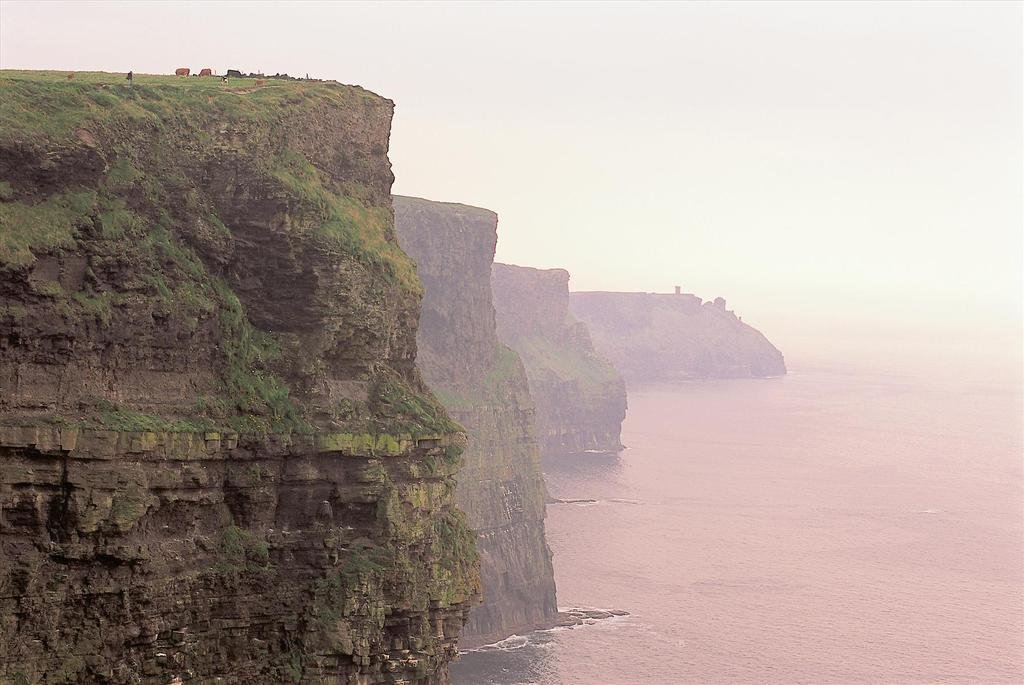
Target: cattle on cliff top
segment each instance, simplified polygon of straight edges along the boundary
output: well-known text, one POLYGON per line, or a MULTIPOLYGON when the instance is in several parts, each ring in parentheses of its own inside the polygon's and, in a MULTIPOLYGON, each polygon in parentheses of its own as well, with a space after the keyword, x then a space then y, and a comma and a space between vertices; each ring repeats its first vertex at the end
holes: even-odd
POLYGON ((188 76, 190 73, 190 68, 177 68, 175 71, 175 75, 180 76, 188 76))
POLYGON ((204 68, 200 70, 199 76, 211 76, 213 75, 212 70, 211 68, 204 68))

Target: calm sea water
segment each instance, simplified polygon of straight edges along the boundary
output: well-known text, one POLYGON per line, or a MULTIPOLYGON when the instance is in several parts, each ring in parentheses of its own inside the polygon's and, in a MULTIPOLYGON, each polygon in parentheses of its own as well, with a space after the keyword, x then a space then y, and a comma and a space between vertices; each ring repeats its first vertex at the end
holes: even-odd
POLYGON ((595 498, 596 503, 550 505, 547 532, 553 550, 560 605, 629 610, 632 616, 506 640, 495 648, 468 653, 452 670, 458 684, 687 683, 1024 682, 1024 503, 1020 386, 857 370, 798 369, 783 379, 712 382, 632 391, 622 439, 630 448, 618 455, 576 454, 544 463, 551 495, 566 499, 595 498))

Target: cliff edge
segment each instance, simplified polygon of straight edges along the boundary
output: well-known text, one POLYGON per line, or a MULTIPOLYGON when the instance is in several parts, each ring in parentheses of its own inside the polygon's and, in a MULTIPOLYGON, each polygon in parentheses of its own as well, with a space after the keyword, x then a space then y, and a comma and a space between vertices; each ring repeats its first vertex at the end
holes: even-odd
POLYGON ((231 86, 216 80, 137 75, 131 87, 117 74, 0 72, 0 650, 0 681, 53 683, 284 682, 444 683, 461 626, 479 589, 474 537, 454 504, 455 476, 464 437, 420 380, 413 361, 422 285, 394 237, 387 152, 393 104, 358 87, 293 80, 231 86))
POLYGON ((497 237, 497 215, 490 211, 469 206, 396 196, 394 200, 398 237, 405 251, 415 260, 425 292, 418 336, 418 363, 425 379, 451 414, 468 430, 469 444, 463 455, 465 465, 458 475, 457 499, 477 537, 477 548, 480 553, 483 602, 471 611, 460 645, 473 646, 503 639, 510 634, 553 623, 557 613, 551 555, 544 538, 545 492, 534 425, 534 409, 526 374, 518 355, 498 342, 490 278, 497 237))

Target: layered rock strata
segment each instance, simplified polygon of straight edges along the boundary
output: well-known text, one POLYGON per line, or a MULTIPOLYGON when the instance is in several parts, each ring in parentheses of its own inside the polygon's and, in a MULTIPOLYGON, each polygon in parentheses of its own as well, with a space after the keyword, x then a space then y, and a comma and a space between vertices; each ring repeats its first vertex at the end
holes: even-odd
POLYGON ((542 453, 553 454, 577 453, 589 450, 615 451, 621 448, 620 432, 626 409, 625 384, 616 369, 594 349, 586 325, 575 319, 569 311, 568 271, 560 269, 545 270, 496 263, 492 271, 492 277, 498 337, 520 355, 525 366, 537 412, 537 427, 542 453))
POLYGON ((515 632, 550 624, 556 617, 555 588, 551 560, 544 533, 545 495, 534 425, 534 409, 526 375, 518 356, 497 341, 490 277, 497 237, 497 215, 485 209, 395 196, 396 229, 403 249, 415 260, 425 291, 418 335, 418 361, 424 377, 451 414, 468 430, 469 442, 458 478, 457 499, 478 537, 484 602, 473 609, 463 632, 462 646, 472 646, 502 639, 515 632))
POLYGON ((414 366, 421 285, 394 237, 387 151, 393 104, 367 91, 334 83, 283 82, 235 87, 204 79, 137 76, 131 88, 120 75, 0 72, 0 682, 53 683, 287 682, 304 683, 443 683, 463 623, 480 588, 473 535, 455 504, 455 475, 465 437, 422 383, 414 366))
POLYGON ((746 324, 726 307, 725 299, 719 298, 705 302, 695 295, 683 293, 670 294, 627 292, 573 292, 570 297, 570 307, 574 315, 588 325, 596 348, 613 362, 630 384, 715 378, 767 377, 786 374, 783 355, 761 332, 746 324))

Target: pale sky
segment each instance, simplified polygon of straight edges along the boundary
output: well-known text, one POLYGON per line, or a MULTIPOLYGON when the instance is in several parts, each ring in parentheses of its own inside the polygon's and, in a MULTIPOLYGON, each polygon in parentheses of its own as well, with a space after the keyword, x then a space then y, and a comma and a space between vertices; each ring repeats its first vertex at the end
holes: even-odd
POLYGON ((890 348, 928 340, 975 354, 1020 354, 1022 266, 1022 4, 1014 2, 585 4, 89 3, 0 2, 0 67, 169 73, 179 66, 306 74, 364 86, 397 102, 391 149, 398 193, 488 207, 500 215, 498 260, 571 271, 573 289, 669 291, 675 283, 708 299, 719 295, 790 354, 816 346, 871 343, 890 348))

